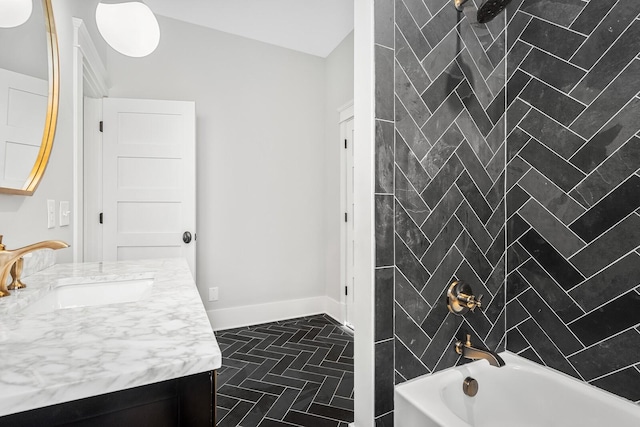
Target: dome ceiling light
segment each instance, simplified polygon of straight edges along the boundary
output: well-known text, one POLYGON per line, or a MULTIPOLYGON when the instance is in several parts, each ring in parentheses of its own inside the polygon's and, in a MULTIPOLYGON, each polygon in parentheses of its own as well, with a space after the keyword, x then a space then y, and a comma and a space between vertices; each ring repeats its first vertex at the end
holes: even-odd
POLYGON ((96 9, 96 22, 100 33, 106 42, 114 49, 124 55, 132 57, 144 57, 153 52, 159 44, 160 36, 160 29, 156 18, 150 8, 141 1, 121 0, 101 0, 96 9))
POLYGON ((0 3, 0 28, 12 28, 21 25, 27 21, 31 15, 33 6, 32 4, 32 0, 2 0, 0 3))

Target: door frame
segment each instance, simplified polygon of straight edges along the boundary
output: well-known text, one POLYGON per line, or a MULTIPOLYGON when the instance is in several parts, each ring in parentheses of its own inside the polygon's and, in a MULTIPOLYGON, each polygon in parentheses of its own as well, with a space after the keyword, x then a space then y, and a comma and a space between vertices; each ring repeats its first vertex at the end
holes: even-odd
POLYGON ((103 199, 103 178, 102 155, 103 143, 102 134, 99 128, 99 123, 102 119, 102 98, 84 97, 83 101, 84 121, 84 159, 83 163, 85 171, 83 178, 84 191, 83 216, 84 221, 83 234, 84 245, 83 252, 83 262, 89 262, 102 261, 103 228, 99 216, 102 211, 103 199))
MULTIPOLYGON (((95 227, 97 223, 87 222, 86 211, 86 204, 94 202, 85 199, 85 194, 93 194, 96 188, 84 188, 85 174, 98 172, 90 168, 85 171, 84 165, 86 156, 95 157, 95 144, 85 140, 84 129, 84 95, 94 98, 101 98, 108 95, 109 81, 108 74, 94 43, 82 19, 74 17, 72 19, 73 31, 73 188, 74 200, 72 208, 73 232, 73 242, 72 246, 74 262, 84 262, 86 251, 91 249, 95 242, 87 236, 87 226, 95 227)), ((101 188, 101 173, 99 177, 92 176, 90 181, 101 188)))
MULTIPOLYGON (((341 296, 340 301, 342 309, 341 317, 346 325, 353 327, 353 316, 351 316, 351 322, 347 322, 348 305, 347 296, 344 291, 345 283, 343 283, 347 270, 346 262, 347 252, 346 242, 347 234, 347 226, 348 222, 344 221, 343 215, 347 212, 346 200, 347 182, 347 177, 345 171, 345 167, 347 160, 346 150, 343 147, 343 142, 347 137, 346 132, 346 124, 349 120, 354 119, 354 103, 352 99, 338 109, 339 117, 338 123, 340 131, 340 212, 339 216, 340 220, 340 274, 339 291, 341 296)), ((350 292, 354 292, 353 286, 350 292)), ((353 309, 353 303, 351 308, 353 309)))

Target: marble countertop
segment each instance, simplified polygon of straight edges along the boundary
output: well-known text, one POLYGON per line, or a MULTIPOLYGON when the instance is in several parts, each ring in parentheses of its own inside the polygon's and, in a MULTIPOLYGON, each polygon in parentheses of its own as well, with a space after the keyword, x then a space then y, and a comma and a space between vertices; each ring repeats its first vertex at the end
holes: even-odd
POLYGON ((12 292, 11 296, 0 298, 0 416, 217 369, 221 366, 221 353, 186 261, 181 259, 164 259, 105 263, 59 264, 23 279, 28 288, 12 292), (28 314, 22 310, 55 287, 60 285, 146 278, 154 278, 152 290, 146 298, 136 302, 63 309, 41 314, 28 314))

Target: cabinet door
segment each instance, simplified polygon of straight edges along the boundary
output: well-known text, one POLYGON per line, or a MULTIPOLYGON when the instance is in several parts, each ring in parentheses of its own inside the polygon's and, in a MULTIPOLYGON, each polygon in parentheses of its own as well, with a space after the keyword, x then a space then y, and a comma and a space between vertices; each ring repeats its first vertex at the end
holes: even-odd
POLYGON ((215 427, 215 370, 176 379, 78 400, 0 417, 0 427, 60 427, 104 427, 125 426, 148 427, 215 427))

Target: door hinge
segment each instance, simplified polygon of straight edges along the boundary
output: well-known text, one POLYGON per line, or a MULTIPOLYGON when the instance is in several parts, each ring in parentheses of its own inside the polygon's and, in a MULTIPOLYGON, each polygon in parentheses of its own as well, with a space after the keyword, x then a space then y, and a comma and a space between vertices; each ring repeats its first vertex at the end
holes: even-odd
POLYGON ((99 131, 102 132, 103 132, 103 121, 100 121, 99 124, 99 131))
POLYGON ((344 221, 347 222, 348 222, 348 213, 345 212, 344 215, 344 221))
POLYGON ((348 145, 348 141, 346 138, 344 141, 344 148, 347 149, 348 145))
POLYGON ((345 286, 345 295, 348 296, 348 286, 345 286))
POLYGON ((103 215, 102 211, 99 215, 99 223, 102 224, 103 224, 103 215))

